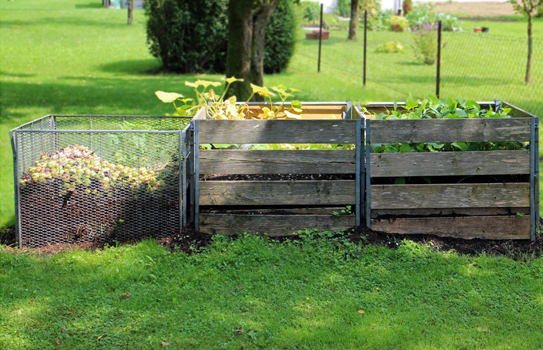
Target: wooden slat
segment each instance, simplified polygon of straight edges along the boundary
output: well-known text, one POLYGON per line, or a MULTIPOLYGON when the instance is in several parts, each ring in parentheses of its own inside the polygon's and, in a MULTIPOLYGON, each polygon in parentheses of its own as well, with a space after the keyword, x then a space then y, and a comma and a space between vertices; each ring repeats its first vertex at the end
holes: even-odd
POLYGON ((349 228, 355 225, 355 216, 312 215, 240 215, 214 214, 200 213, 200 231, 210 234, 214 234, 229 235, 237 233, 258 233, 262 234, 266 233, 270 236, 287 236, 302 230, 317 228, 322 231, 336 231, 349 228))
POLYGON ((200 153, 200 173, 203 174, 350 174, 355 173, 355 168, 356 162, 354 150, 337 151, 331 150, 226 150, 202 150, 200 153))
POLYGON ((356 120, 244 120, 240 121, 236 120, 200 120, 200 143, 238 143, 320 143, 356 143, 356 120))
POLYGON ((472 175, 491 175, 530 174, 530 151, 479 151, 477 152, 441 152, 407 153, 393 153, 371 154, 371 177, 400 177, 423 176, 449 176, 472 175))
POLYGON ((513 207, 511 208, 449 208, 433 209, 429 208, 421 209, 380 209, 371 211, 371 215, 372 219, 379 219, 395 217, 404 217, 409 216, 413 217, 418 216, 418 217, 439 216, 482 216, 505 215, 516 215, 517 213, 524 214, 530 214, 530 207, 513 207))
MULTIPOLYGON (((345 112, 346 104, 338 105, 326 105, 303 105, 302 110, 303 108, 302 119, 343 119, 343 112, 345 112)), ((265 107, 269 108, 269 106, 257 105, 258 106, 252 105, 249 108, 248 116, 251 117, 262 118, 263 114, 262 108, 265 107)), ((290 107, 287 105, 285 109, 289 111, 290 107)))
POLYGON ((201 210, 206 213, 223 214, 241 214, 252 215, 256 214, 279 215, 330 215, 334 212, 338 213, 338 215, 354 215, 352 214, 341 214, 341 211, 346 209, 346 206, 326 207, 308 207, 294 208, 281 206, 276 209, 266 208, 265 209, 252 207, 249 209, 229 209, 225 210, 224 207, 201 207, 201 210))
POLYGON ((371 229, 377 231, 388 233, 405 234, 430 234, 443 237, 449 237, 467 239, 489 239, 498 240, 521 239, 530 239, 530 215, 520 216, 514 216, 461 217, 433 218, 403 218, 387 220, 372 220, 371 229))
POLYGON ((355 180, 334 180, 332 181, 200 181, 200 205, 264 205, 355 205, 355 180))
POLYGON ((530 207, 530 183, 482 183, 480 184, 443 184, 421 185, 371 185, 371 209, 404 209, 427 208, 468 208, 479 207, 483 208, 500 207, 530 207))
POLYGON ((205 120, 206 118, 206 109, 203 107, 199 109, 197 113, 193 118, 193 120, 205 120))
POLYGON ((434 142, 494 142, 517 141, 530 141, 530 118, 483 118, 481 119, 434 119, 412 120, 371 120, 371 143, 411 143, 434 142))

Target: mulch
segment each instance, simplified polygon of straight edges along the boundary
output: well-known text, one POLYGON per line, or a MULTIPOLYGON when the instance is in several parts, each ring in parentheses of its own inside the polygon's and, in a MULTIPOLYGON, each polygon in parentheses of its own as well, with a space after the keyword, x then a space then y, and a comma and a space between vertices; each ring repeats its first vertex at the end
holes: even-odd
MULTIPOLYGON (((352 242, 363 246, 370 245, 384 246, 390 249, 397 249, 402 240, 407 239, 424 244, 431 249, 438 251, 453 251, 460 255, 473 256, 484 254, 495 256, 505 256, 517 260, 524 260, 543 255, 543 235, 539 235, 534 242, 526 240, 484 240, 480 239, 466 240, 454 238, 447 238, 428 235, 408 235, 381 233, 361 226, 352 228, 347 231, 348 239, 352 242)), ((178 234, 160 238, 157 242, 167 247, 173 252, 184 252, 190 255, 198 252, 210 244, 213 235, 195 231, 192 227, 188 227, 178 234)), ((93 242, 84 242, 79 244, 55 244, 37 248, 24 248, 20 249, 33 253, 53 253, 66 250, 79 249, 92 250, 103 249, 106 244, 93 242)), ((15 231, 14 226, 0 230, 0 243, 6 245, 15 247, 15 231)), ((286 236, 277 240, 293 239, 297 240, 296 236, 286 236)), ((134 244, 139 241, 122 242, 122 244, 134 244)))

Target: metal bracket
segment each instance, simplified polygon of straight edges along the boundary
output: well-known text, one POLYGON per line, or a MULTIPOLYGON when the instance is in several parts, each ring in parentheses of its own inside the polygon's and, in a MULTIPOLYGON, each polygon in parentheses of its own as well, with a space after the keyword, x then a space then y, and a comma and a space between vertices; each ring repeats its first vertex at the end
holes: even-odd
POLYGON ((498 99, 494 100, 495 106, 495 110, 493 110, 497 113, 501 111, 502 109, 502 104, 501 100, 496 100, 498 99))

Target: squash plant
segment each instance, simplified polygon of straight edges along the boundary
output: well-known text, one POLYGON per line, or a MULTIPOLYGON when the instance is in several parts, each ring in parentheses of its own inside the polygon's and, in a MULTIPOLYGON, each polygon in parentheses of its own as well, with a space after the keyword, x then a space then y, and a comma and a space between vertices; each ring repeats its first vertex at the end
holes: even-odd
POLYGON ((173 116, 194 116, 202 107, 206 108, 206 114, 208 119, 232 119, 236 120, 247 119, 301 119, 302 105, 300 101, 295 100, 291 101, 291 108, 283 110, 288 97, 293 97, 292 93, 301 91, 293 88, 288 88, 283 85, 275 86, 270 89, 276 92, 281 100, 281 104, 273 104, 272 99, 275 94, 266 87, 260 87, 251 83, 252 93, 245 103, 238 104, 235 96, 225 99, 226 93, 233 82, 243 80, 233 77, 226 79, 226 87, 221 95, 216 94, 210 87, 219 87, 223 83, 200 80, 193 82, 186 81, 185 85, 193 87, 197 99, 185 98, 182 94, 176 93, 157 91, 155 93, 158 98, 165 103, 173 103, 176 110, 173 116), (248 112, 248 102, 252 99, 255 93, 268 99, 271 108, 263 107, 263 116, 251 116, 248 112), (181 101, 183 105, 177 106, 176 101, 181 101))

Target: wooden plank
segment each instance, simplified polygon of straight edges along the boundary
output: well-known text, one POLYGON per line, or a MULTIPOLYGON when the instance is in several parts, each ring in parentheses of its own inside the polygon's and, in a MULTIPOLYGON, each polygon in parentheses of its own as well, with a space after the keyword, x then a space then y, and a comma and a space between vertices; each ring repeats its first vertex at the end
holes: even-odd
POLYGON ((236 215, 200 213, 200 231, 205 233, 212 234, 231 235, 237 233, 254 233, 267 234, 272 237, 277 236, 287 236, 302 230, 317 228, 322 231, 336 231, 349 228, 355 225, 355 216, 312 215, 236 215))
POLYGON ((355 205, 355 180, 333 180, 331 181, 200 181, 200 192, 199 205, 205 205, 322 205, 355 205))
POLYGON ((433 209, 429 208, 421 209, 380 209, 371 211, 371 215, 372 219, 396 217, 417 216, 421 217, 436 216, 481 216, 504 215, 529 214, 531 209, 528 207, 513 207, 511 208, 451 208, 433 209))
POLYGON ((372 220, 371 226, 372 230, 388 233, 405 234, 429 234, 443 237, 447 237, 467 239, 488 239, 499 240, 522 239, 530 239, 530 215, 520 216, 515 215, 513 216, 464 217, 430 218, 406 218, 387 220, 372 220))
POLYGON ((338 143, 340 144, 356 142, 356 120, 241 120, 202 120, 200 123, 200 139, 201 143, 234 143, 238 144, 249 143, 338 143))
MULTIPOLYGON (((302 116, 303 119, 343 119, 343 112, 345 112, 346 104, 338 105, 303 105, 302 107, 303 111, 302 116)), ((256 118, 261 119, 264 113, 263 114, 262 108, 266 107, 269 108, 269 106, 261 105, 250 105, 247 115, 252 118, 256 118)), ((289 110, 291 106, 287 105, 284 109, 289 110)))
POLYGON ((275 208, 277 209, 265 208, 266 209, 252 207, 244 209, 229 209, 225 210, 224 207, 201 207, 206 213, 223 214, 240 214, 253 215, 257 214, 278 215, 330 215, 334 212, 336 212, 340 215, 344 216, 349 215, 355 215, 353 214, 341 214, 341 211, 346 209, 345 205, 339 207, 305 207, 301 208, 281 207, 275 208))
POLYGON ((203 174, 351 174, 355 173, 356 160, 354 150, 242 150, 231 150, 221 149, 219 150, 202 150, 200 153, 200 173, 203 174))
POLYGON ((203 107, 199 109, 197 113, 193 118, 193 120, 205 120, 206 118, 206 108, 203 107))
POLYGON ((530 183, 481 183, 479 184, 451 184, 405 185, 371 185, 371 209, 404 209, 427 208, 470 208, 479 207, 483 208, 502 207, 530 207, 530 183))
POLYGON ((352 119, 362 119, 364 115, 359 109, 357 106, 353 106, 352 113, 352 119))
POLYGON ((530 141, 530 118, 483 118, 481 119, 441 119, 395 120, 371 120, 371 143, 411 143, 434 142, 494 142, 517 141, 530 141))
POLYGON ((372 177, 399 177, 422 176, 449 176, 472 175, 495 175, 530 174, 530 151, 478 151, 476 152, 438 152, 404 153, 382 153, 370 155, 372 177))

